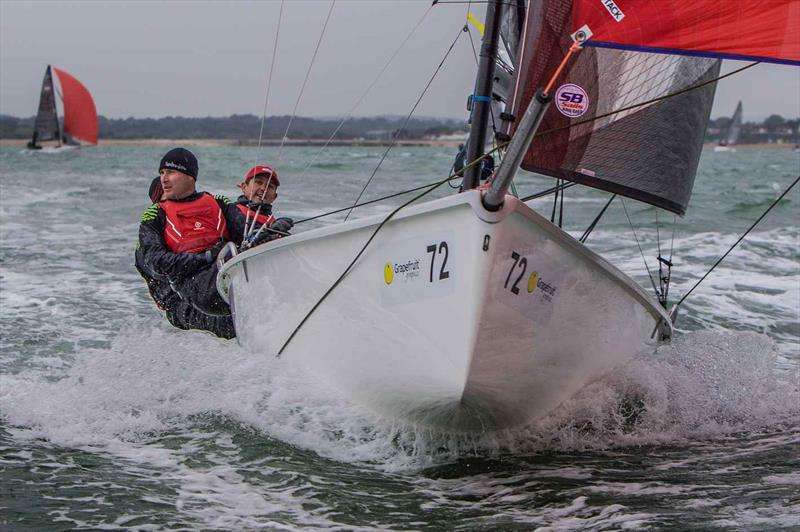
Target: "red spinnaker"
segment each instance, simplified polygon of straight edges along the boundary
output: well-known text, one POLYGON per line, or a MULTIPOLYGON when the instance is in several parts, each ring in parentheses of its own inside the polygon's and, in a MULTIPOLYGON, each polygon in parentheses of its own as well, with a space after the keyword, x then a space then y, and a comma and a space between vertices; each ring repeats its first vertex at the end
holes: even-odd
POLYGON ((574 0, 572 24, 573 32, 587 24, 593 35, 586 45, 590 46, 750 60, 800 65, 800 0, 739 1, 735 0, 574 0))
POLYGON ((64 123, 63 128, 65 133, 82 142, 90 144, 98 144, 98 122, 96 108, 91 95, 84 85, 77 79, 63 70, 53 67, 60 81, 62 91, 64 111, 64 123))

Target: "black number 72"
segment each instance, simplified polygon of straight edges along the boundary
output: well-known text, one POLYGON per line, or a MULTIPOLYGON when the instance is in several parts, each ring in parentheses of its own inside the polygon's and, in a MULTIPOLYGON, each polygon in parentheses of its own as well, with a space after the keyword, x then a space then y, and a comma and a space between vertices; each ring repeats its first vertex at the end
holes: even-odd
POLYGON ((514 261, 514 263, 509 271, 504 287, 504 288, 508 288, 508 286, 515 268, 519 267, 521 271, 515 282, 511 285, 510 291, 515 295, 519 294, 519 289, 517 285, 526 273, 527 261, 527 257, 522 257, 516 252, 512 252, 511 257, 514 261))
MULTIPOLYGON (((438 244, 438 254, 440 255, 444 254, 441 265, 438 280, 449 279, 449 271, 445 270, 449 252, 447 241, 443 241, 438 244)), ((431 254, 431 258, 429 282, 434 282, 434 265, 437 252, 437 244, 427 245, 427 252, 431 254)))

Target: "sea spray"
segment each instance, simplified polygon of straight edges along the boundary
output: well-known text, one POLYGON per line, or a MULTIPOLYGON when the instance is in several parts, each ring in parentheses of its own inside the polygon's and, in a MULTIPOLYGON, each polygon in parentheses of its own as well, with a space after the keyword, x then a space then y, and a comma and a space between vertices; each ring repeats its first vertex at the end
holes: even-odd
POLYGON ((117 337, 110 350, 90 350, 79 356, 66 375, 53 382, 39 372, 3 378, 0 408, 9 425, 29 427, 31 434, 62 445, 103 447, 115 441, 135 441, 151 438, 153 434, 193 426, 199 417, 211 415, 232 420, 265 437, 275 438, 339 461, 374 465, 389 472, 422 468, 470 456, 501 456, 505 454, 615 448, 659 444, 670 444, 795 423, 800 419, 800 387, 797 370, 785 371, 775 368, 775 346, 766 336, 753 333, 689 333, 640 356, 584 389, 547 416, 522 427, 494 433, 445 433, 384 418, 350 401, 288 362, 245 352, 233 343, 202 333, 183 333, 160 328, 146 341, 135 328, 117 337))

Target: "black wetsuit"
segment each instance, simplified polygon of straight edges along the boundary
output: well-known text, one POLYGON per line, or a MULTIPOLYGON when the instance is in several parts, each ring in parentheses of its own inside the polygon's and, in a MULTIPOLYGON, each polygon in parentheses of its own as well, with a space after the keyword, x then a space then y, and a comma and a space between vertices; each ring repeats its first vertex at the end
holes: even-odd
POLYGON ((234 324, 231 315, 217 316, 209 316, 196 309, 189 301, 182 299, 180 295, 172 289, 167 279, 152 272, 148 272, 144 263, 141 248, 137 248, 135 255, 135 267, 147 284, 150 295, 160 310, 165 311, 166 317, 172 326, 185 330, 197 329, 208 331, 221 338, 230 339, 236 336, 234 324))
MULTIPOLYGON (((147 282, 151 295, 159 306, 163 306, 169 320, 174 326, 184 329, 197 328, 207 330, 227 339, 235 336, 229 307, 219 295, 216 289, 217 262, 209 258, 206 253, 174 253, 167 247, 164 238, 166 215, 158 204, 154 204, 143 213, 139 229, 139 243, 136 254, 137 269, 147 282), (180 298, 177 304, 167 287, 180 298)), ((240 244, 244 228, 244 216, 229 199, 217 195, 216 200, 225 218, 231 241, 240 244)), ((202 193, 196 193, 177 202, 190 202, 200 198, 202 193)))

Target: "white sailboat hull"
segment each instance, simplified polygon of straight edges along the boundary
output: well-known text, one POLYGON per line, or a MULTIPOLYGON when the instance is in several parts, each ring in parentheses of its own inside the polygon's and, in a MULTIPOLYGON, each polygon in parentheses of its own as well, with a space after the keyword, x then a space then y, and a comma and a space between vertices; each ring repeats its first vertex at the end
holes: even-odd
POLYGON ((735 148, 728 146, 718 145, 714 147, 714 152, 735 152, 736 150, 735 148))
MULTIPOLYGON (((349 273, 302 326, 280 356, 295 360, 345 395, 385 415, 440 428, 463 430, 499 429, 516 425, 546 414, 590 382, 633 357, 635 353, 658 338, 659 327, 671 328, 663 310, 631 279, 511 196, 501 211, 491 214, 482 207, 479 192, 472 191, 403 210, 384 226, 349 273)), ((306 232, 247 251, 224 264, 218 279, 218 289, 231 302, 239 342, 256 353, 275 357, 294 330, 361 249, 382 219, 370 218, 306 232)))

